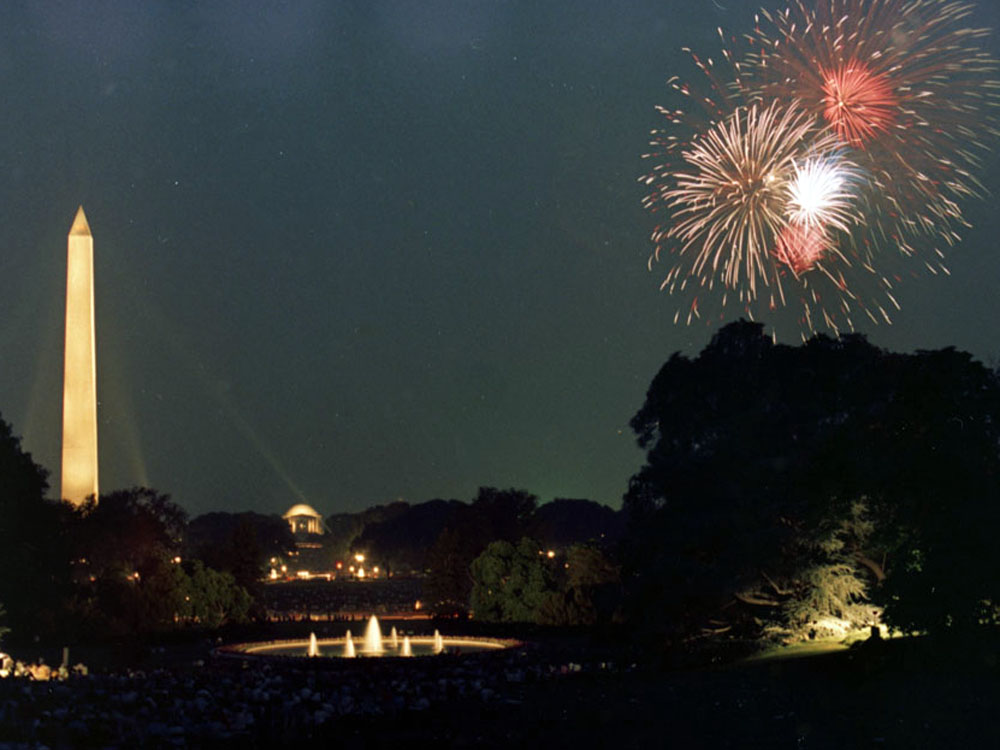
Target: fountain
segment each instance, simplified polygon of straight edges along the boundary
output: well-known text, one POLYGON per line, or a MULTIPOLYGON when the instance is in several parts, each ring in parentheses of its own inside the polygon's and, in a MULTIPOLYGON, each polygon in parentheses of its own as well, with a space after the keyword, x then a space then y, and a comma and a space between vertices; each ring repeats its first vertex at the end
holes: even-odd
POLYGON ((364 641, 364 653, 369 654, 381 654, 384 652, 381 633, 378 621, 374 614, 370 618, 366 629, 364 641))
POLYGON ((307 640, 298 640, 261 643, 246 643, 223 646, 216 650, 221 655, 237 656, 334 658, 344 658, 427 657, 444 654, 463 654, 502 649, 517 645, 519 641, 498 639, 442 636, 436 628, 431 636, 401 635, 394 626, 387 637, 383 637, 377 617, 372 614, 367 623, 363 643, 356 646, 351 631, 347 630, 343 637, 319 638, 312 632, 307 640))

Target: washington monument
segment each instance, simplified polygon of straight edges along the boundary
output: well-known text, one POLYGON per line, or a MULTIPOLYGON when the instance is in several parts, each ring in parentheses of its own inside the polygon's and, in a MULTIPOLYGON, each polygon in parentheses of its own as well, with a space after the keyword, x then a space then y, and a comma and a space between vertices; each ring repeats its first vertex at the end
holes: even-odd
POLYGON ((93 239, 82 205, 77 212, 68 236, 64 369, 63 417, 61 482, 61 498, 75 505, 81 505, 89 495, 98 496, 98 470, 95 331, 93 274, 93 239))

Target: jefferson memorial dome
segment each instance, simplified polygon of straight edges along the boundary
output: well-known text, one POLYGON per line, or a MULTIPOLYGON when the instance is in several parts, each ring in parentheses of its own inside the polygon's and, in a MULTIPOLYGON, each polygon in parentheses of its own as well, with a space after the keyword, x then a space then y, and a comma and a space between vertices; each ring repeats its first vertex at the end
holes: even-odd
POLYGON ((293 534, 303 533, 310 534, 320 534, 324 533, 324 525, 322 516, 313 508, 309 505, 300 503, 292 506, 283 516, 290 526, 293 534))

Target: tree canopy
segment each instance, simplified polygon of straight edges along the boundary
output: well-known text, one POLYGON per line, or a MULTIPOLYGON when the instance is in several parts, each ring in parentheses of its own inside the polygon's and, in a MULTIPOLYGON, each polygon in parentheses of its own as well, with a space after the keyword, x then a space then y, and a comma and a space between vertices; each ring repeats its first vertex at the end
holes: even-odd
POLYGON ((458 507, 428 553, 427 564, 431 571, 426 587, 427 597, 433 610, 441 614, 459 614, 467 612, 472 588, 470 564, 493 541, 515 542, 520 539, 537 505, 537 497, 527 491, 517 489, 501 490, 490 487, 480 487, 476 498, 471 505, 458 507))
POLYGON ((554 575, 541 552, 537 541, 524 537, 516 544, 502 540, 490 543, 482 553, 472 561, 470 570, 473 583, 471 595, 471 605, 477 619, 489 622, 537 622, 540 608, 548 597, 555 589, 554 575))
POLYGON ((722 328, 696 359, 674 354, 653 379, 644 404, 631 422, 640 446, 647 450, 646 463, 631 480, 624 506, 630 518, 627 575, 633 608, 660 607, 680 634, 757 629, 767 625, 806 632, 824 620, 862 619, 870 596, 886 605, 885 620, 899 627, 921 630, 984 619, 984 602, 1000 602, 1000 581, 990 540, 998 520, 998 453, 1000 421, 998 375, 955 349, 909 354, 885 353, 860 336, 816 337, 796 348, 773 343, 759 324, 742 321, 722 328))

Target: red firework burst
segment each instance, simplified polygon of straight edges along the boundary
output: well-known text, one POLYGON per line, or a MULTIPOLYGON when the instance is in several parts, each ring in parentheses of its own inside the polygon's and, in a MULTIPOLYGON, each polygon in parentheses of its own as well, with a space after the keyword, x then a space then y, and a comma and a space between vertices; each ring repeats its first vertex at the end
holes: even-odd
POLYGON ((781 232, 777 238, 773 254, 778 261, 788 267, 797 276, 811 270, 822 259, 828 248, 829 241, 823 228, 815 224, 789 224, 781 232))
POLYGON ((861 62, 848 62, 828 71, 820 72, 823 80, 822 90, 825 95, 823 115, 842 139, 851 145, 860 148, 868 141, 888 131, 894 121, 898 99, 894 94, 890 80, 885 73, 875 73, 861 62))
POLYGON ((748 87, 763 101, 796 102, 816 117, 822 116, 845 143, 859 152, 853 156, 866 175, 864 195, 865 228, 856 230, 855 247, 872 265, 880 249, 899 249, 898 256, 906 258, 922 253, 931 272, 941 269, 942 250, 956 243, 956 231, 965 225, 960 202, 983 191, 977 178, 981 157, 997 134, 998 61, 975 45, 990 34, 988 30, 964 26, 974 10, 970 4, 954 0, 793 0, 780 12, 761 11, 754 33, 747 37, 753 50, 741 68, 748 87))

